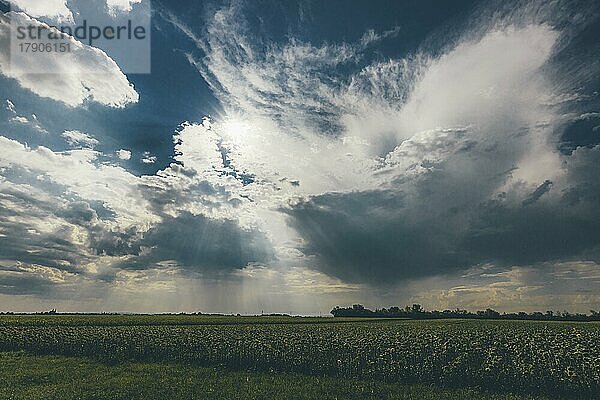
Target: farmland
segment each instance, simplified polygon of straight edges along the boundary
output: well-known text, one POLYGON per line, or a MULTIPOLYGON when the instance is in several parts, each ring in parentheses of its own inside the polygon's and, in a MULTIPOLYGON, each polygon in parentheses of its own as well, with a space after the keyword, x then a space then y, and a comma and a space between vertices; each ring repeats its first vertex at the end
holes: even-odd
POLYGON ((2 316, 0 320, 0 350, 5 356, 24 353, 32 357, 65 356, 85 359, 115 368, 121 368, 129 363, 140 363, 149 367, 163 363, 171 368, 213 368, 227 376, 238 373, 254 374, 259 377, 297 375, 307 379, 326 379, 351 382, 375 382, 379 385, 434 385, 439 388, 484 390, 489 393, 513 393, 524 395, 576 398, 592 398, 600 392, 600 323, 539 322, 529 321, 403 320, 261 317, 147 316, 2 316))

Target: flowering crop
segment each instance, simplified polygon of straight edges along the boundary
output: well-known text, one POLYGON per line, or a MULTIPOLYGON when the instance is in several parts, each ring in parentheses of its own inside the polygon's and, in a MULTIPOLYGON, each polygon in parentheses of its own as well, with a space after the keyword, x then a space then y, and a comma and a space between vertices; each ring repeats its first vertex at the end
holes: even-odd
POLYGON ((380 380, 405 383, 424 382, 447 386, 469 386, 505 391, 586 397, 592 397, 600 392, 600 324, 520 321, 490 321, 440 320, 430 321, 386 320, 342 322, 333 319, 305 321, 297 319, 261 319, 193 317, 68 317, 55 316, 51 317, 0 317, 0 351, 23 350, 38 354, 80 355, 95 357, 107 362, 140 361, 180 362, 231 369, 282 372, 297 372, 317 375, 380 380))

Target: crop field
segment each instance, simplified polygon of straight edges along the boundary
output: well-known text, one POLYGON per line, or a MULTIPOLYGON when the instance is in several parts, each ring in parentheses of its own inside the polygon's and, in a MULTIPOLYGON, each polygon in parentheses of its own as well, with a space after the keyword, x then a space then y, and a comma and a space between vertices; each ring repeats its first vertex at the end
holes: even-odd
POLYGON ((175 365, 216 368, 224 373, 236 372, 279 374, 298 374, 306 376, 398 384, 434 385, 441 388, 474 388, 496 393, 514 393, 525 395, 571 398, 596 398, 600 392, 600 323, 512 321, 421 320, 372 320, 324 318, 161 316, 0 316, 0 351, 6 353, 19 351, 38 356, 71 356, 91 358, 96 362, 117 366, 132 362, 147 363, 167 363, 175 365))

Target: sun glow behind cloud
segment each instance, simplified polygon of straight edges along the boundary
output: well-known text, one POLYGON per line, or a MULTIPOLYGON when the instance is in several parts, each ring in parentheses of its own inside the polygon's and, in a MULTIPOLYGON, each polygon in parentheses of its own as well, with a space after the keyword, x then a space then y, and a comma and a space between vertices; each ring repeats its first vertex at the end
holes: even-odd
MULTIPOLYGON (((369 45, 402 38, 403 30, 392 27, 386 32, 367 31, 357 43, 311 43, 292 36, 278 43, 256 33, 244 18, 244 3, 216 8, 201 27, 187 26, 170 13, 163 15, 193 42, 201 56, 191 51, 186 56, 223 105, 222 113, 201 123, 183 123, 173 136, 174 162, 153 175, 136 176, 115 162, 157 162, 149 149, 116 151, 108 162, 98 150, 98 139, 78 131, 64 136, 84 148, 60 152, 44 147, 30 148, 15 140, 2 139, 2 146, 13 151, 0 159, 0 166, 18 176, 20 167, 28 171, 29 181, 3 203, 17 210, 24 193, 48 191, 48 183, 63 187, 78 198, 58 216, 40 204, 37 217, 23 223, 50 237, 56 236, 76 244, 51 265, 52 271, 20 265, 11 275, 64 277, 66 293, 77 282, 84 288, 99 280, 101 289, 93 293, 108 304, 129 304, 133 310, 148 310, 147 293, 158 293, 165 302, 163 310, 182 308, 192 310, 199 304, 210 310, 252 312, 265 307, 288 312, 319 312, 319 305, 361 301, 422 301, 429 305, 465 306, 483 298, 508 310, 534 297, 539 304, 549 304, 549 293, 520 272, 535 270, 549 279, 568 267, 588 277, 596 264, 598 205, 593 194, 597 185, 582 165, 592 169, 600 157, 598 147, 562 154, 558 144, 566 123, 583 113, 578 75, 558 75, 557 56, 580 27, 563 24, 571 16, 556 12, 558 5, 521 6, 516 13, 473 14, 469 30, 454 33, 455 39, 433 50, 425 45, 395 59, 368 58, 369 45), (522 247, 510 249, 510 237, 521 238, 522 247), (568 239, 579 229, 586 232, 577 240, 568 239), (60 273, 78 265, 75 276, 60 273), (524 294, 513 299, 513 290, 524 294), (45 218, 54 224, 40 224, 45 218)), ((563 282, 552 287, 583 308, 598 302, 597 296, 578 294, 578 288, 563 282)), ((43 96, 44 83, 24 80, 43 96)), ((71 106, 80 106, 85 98, 61 99, 71 106)), ((125 103, 102 98, 101 104, 125 103)), ((30 264, 44 264, 40 256, 30 264)))
MULTIPOLYGON (((294 40, 279 46, 271 45, 266 53, 252 44, 243 24, 231 24, 241 16, 237 5, 217 11, 204 37, 192 36, 207 56, 205 61, 191 60, 226 105, 222 124, 215 120, 212 130, 223 137, 230 164, 256 175, 256 181, 245 189, 247 195, 263 207, 283 207, 331 192, 352 194, 356 191, 393 190, 403 194, 396 199, 398 207, 410 209, 410 223, 431 224, 451 209, 468 209, 504 193, 523 199, 545 180, 557 180, 564 175, 562 156, 556 147, 568 108, 559 101, 577 88, 577 83, 553 75, 550 61, 556 49, 572 32, 556 30, 549 22, 549 9, 524 8, 520 12, 499 17, 463 34, 463 38, 438 56, 429 56, 424 50, 387 63, 367 64, 348 77, 333 80, 320 67, 352 63, 357 66, 363 56, 361 45, 334 44, 317 47, 294 40), (422 208, 418 194, 422 180, 439 169, 444 171, 448 183, 433 190, 432 204, 422 208), (228 121, 229 115, 244 115, 244 123, 228 121), (525 20, 537 14, 538 22, 525 20), (281 182, 298 182, 288 186, 281 182)), ((468 220, 474 216, 464 212, 447 221, 453 232, 436 234, 459 236, 470 229, 468 220)), ((306 231, 297 236, 288 229, 284 243, 297 243, 306 231)), ((185 33, 190 30, 173 20, 185 33)), ((399 212, 390 210, 390 220, 399 212)), ((319 240, 326 240, 328 234, 320 234, 319 240)), ((282 246, 279 250, 291 251, 290 247, 282 246)), ((389 237, 376 238, 385 242, 389 237)))

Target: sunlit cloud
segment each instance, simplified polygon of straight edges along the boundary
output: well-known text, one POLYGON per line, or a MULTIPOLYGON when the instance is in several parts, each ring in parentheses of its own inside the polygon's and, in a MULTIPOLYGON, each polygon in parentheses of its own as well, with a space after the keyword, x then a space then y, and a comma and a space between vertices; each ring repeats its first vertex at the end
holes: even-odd
MULTIPOLYGON (((150 292, 164 301, 161 310, 181 308, 193 311, 198 303, 213 311, 250 312, 269 307, 282 311, 320 312, 339 303, 420 302, 431 308, 492 306, 509 311, 527 303, 532 308, 549 308, 568 303, 578 310, 597 305, 600 217, 597 176, 600 150, 594 143, 567 151, 560 145, 568 125, 575 122, 598 126, 593 94, 583 89, 600 66, 589 62, 575 67, 563 56, 595 14, 569 11, 564 2, 487 10, 484 4, 473 11, 464 27, 444 35, 438 32, 409 51, 392 57, 373 56, 373 49, 402 40, 403 26, 358 32, 354 40, 312 41, 293 31, 277 40, 256 28, 246 16, 244 3, 214 6, 197 25, 163 7, 156 14, 194 46, 177 54, 191 65, 219 103, 220 111, 210 116, 200 113, 167 134, 167 157, 152 145, 165 137, 121 138, 66 127, 57 133, 65 147, 57 149, 5 135, 0 137, 3 154, 0 158, 5 215, 0 216, 0 238, 15 248, 0 271, 14 282, 7 292, 33 296, 51 293, 53 287, 98 286, 94 294, 109 304, 127 304, 133 311, 148 308, 150 292), (31 245, 9 243, 7 232, 16 225, 15 214, 23 219, 19 227, 31 245), (27 215, 27 203, 35 204, 35 214, 27 215), (67 205, 58 212, 51 211, 60 201, 67 205), (43 241, 57 244, 44 250, 43 241), (583 284, 573 285, 574 276, 583 284)), ((86 62, 105 65, 108 75, 101 82, 75 74, 58 81, 0 70, 36 97, 54 99, 73 109, 93 103, 126 112, 125 105, 138 102, 140 95, 111 58, 82 46, 86 62)), ((34 123, 51 133, 41 122, 22 114, 10 99, 3 110, 20 125, 34 123)), ((110 8, 124 12, 136 2, 108 2, 110 8)))

